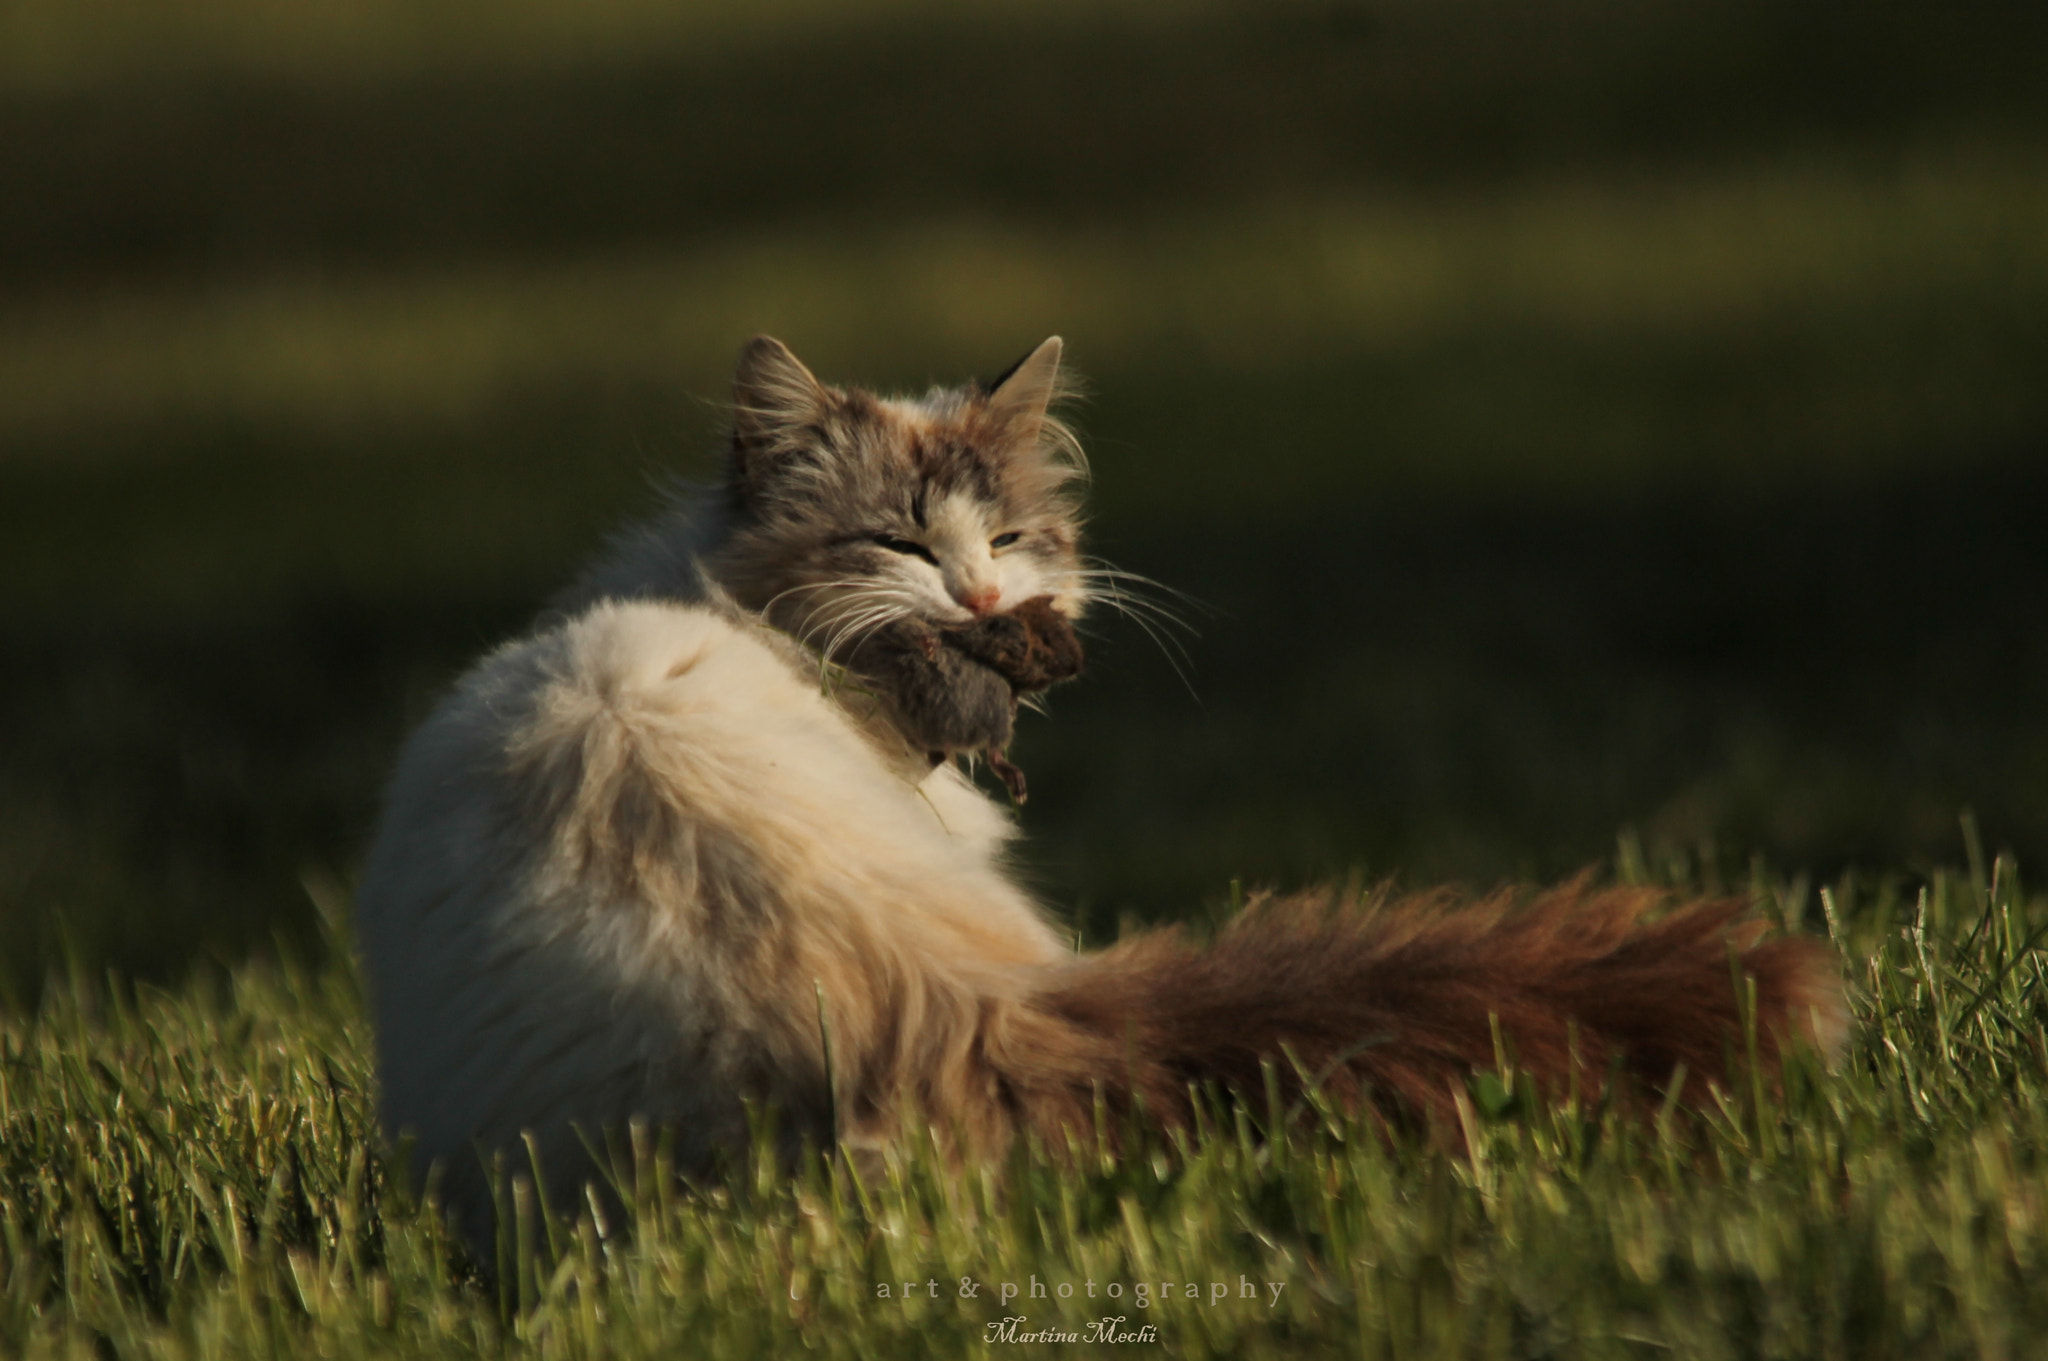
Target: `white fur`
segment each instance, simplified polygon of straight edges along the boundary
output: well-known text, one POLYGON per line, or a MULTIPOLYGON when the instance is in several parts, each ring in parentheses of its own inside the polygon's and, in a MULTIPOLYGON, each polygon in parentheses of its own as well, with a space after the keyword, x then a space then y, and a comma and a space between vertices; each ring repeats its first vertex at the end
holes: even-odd
POLYGON ((385 1128, 444 1166, 446 1196, 473 1234, 487 1221, 476 1148, 511 1149, 528 1129, 573 1190, 580 1142, 639 1117, 676 1130, 678 1166, 689 1172, 744 1139, 743 1095, 781 1103, 801 1113, 823 1101, 819 990, 829 997, 835 1048, 854 1062, 884 1026, 870 999, 879 980, 951 980, 971 995, 1013 994, 1026 967, 1058 960, 1066 947, 995 861, 1010 822, 948 763, 924 778, 822 691, 817 673, 792 664, 787 640, 707 606, 606 601, 482 660, 406 745, 359 894, 357 920, 377 1019, 385 1128))

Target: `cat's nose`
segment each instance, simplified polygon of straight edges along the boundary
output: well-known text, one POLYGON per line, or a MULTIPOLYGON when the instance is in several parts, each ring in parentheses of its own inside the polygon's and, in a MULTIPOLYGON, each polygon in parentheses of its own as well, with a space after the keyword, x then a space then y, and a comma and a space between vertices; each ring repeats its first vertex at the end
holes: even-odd
POLYGON ((959 603, 976 615, 981 616, 993 612, 1000 599, 1000 589, 993 585, 965 588, 956 594, 959 603))

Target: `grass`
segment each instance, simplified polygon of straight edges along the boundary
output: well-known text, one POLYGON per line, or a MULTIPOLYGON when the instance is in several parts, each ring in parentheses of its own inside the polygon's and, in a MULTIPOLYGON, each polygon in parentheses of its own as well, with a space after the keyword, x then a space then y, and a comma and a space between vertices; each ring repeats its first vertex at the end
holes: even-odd
MULTIPOLYGON (((925 1147, 905 1147, 865 1186, 814 1163, 790 1180, 757 1163, 703 1194, 676 1194, 649 1174, 632 1200, 633 1241, 586 1216, 547 1218, 520 1193, 522 1262, 491 1286, 465 1268, 431 1213, 393 1184, 375 1135, 368 1037, 345 949, 318 965, 249 963, 168 989, 73 977, 47 988, 40 1011, 0 1027, 0 1350, 24 1356, 699 1356, 981 1354, 993 1320, 1084 1332, 1090 1320, 1119 1314, 1173 1355, 1996 1356, 2032 1354, 2048 1320, 2039 1274, 2048 1255, 2043 1149, 2048 1133, 2048 898, 2027 895, 2009 859, 1962 872, 1821 889, 1756 875, 1763 911, 1834 934, 1857 988, 1858 1038, 1840 1073, 1795 1066, 1783 1089, 1631 1124, 1603 1110, 1519 1100, 1512 1071, 1474 1079, 1472 1157, 1455 1159, 1322 1111, 1288 1142, 1257 1141, 1258 1105, 1219 1114, 1200 1137, 1072 1169, 1023 1153, 1004 1167, 950 1172, 925 1147)), ((658 1148, 642 1140, 640 1168, 658 1167, 658 1148)), ((1625 847, 1623 876, 1645 873, 1625 847)))
POLYGON ((1936 870, 1964 800, 2031 865, 2048 855, 2047 556, 2040 530, 2048 173, 2037 20, 2010 6, 1882 6, 1851 26, 1823 3, 1061 4, 396 0, 18 0, 1 14, 0 311, 0 1232, 0 1355, 959 1354, 1006 1311, 1072 1324, 1104 1300, 876 1299, 880 1281, 1279 1282, 1280 1299, 1119 1304, 1175 1354, 2025 1355, 2044 1328, 2042 902, 2002 865, 1936 870), (468 658, 516 629, 612 527, 645 511, 654 467, 701 474, 733 346, 757 329, 781 331, 825 374, 905 386, 991 367, 1057 330, 1091 379, 1097 551, 1195 595, 1194 696, 1132 636, 1091 638, 1091 676, 1021 736, 1034 882, 1097 937, 1121 918, 1178 914, 1233 875, 1286 884, 1352 872, 1481 882, 1569 873, 1633 821, 1620 873, 1739 883, 1738 847, 1833 879, 1844 864, 1901 866, 1896 882, 1756 885, 1769 910, 1835 926, 1861 988, 1859 1044, 1846 1071, 1704 1119, 1635 1127, 1515 1108, 1505 1082, 1475 1086, 1476 1158, 1384 1146, 1337 1119, 1270 1149, 1236 1130, 1063 1178, 1042 1160, 955 1178, 913 1148, 881 1185, 737 1177, 715 1194, 641 1206, 634 1246, 528 1223, 541 1260, 486 1288, 383 1169, 357 985, 299 884, 308 864, 347 878, 400 733, 468 658))

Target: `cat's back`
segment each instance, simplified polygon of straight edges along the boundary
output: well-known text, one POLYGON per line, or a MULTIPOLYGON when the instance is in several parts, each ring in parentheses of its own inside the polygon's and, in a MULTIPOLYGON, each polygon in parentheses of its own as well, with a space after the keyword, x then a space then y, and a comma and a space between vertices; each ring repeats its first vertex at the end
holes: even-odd
MULTIPOLYGON (((858 782, 869 762, 854 735, 793 672, 766 637, 705 607, 648 601, 604 601, 497 649, 474 666, 407 741, 387 792, 384 816, 365 874, 362 907, 376 917, 437 885, 473 887, 502 883, 523 862, 550 859, 565 839, 626 848, 656 829, 664 810, 689 812, 695 820, 744 820, 760 807, 759 776, 786 765, 831 783, 835 774, 858 782)), ((589 874, 606 868, 586 857, 578 865, 589 874)))
POLYGON ((742 1094, 802 1109, 816 1041, 816 979, 843 979, 849 1017, 869 1009, 848 951, 899 978, 949 964, 1045 959, 1060 945, 989 855, 1004 819, 948 771, 922 789, 879 759, 868 741, 766 626, 701 606, 631 600, 602 603, 497 650, 475 666, 405 745, 358 893, 357 925, 378 1033, 385 1125, 461 1175, 475 1142, 504 1147, 532 1128, 558 1156, 575 1157, 571 1125, 593 1130, 641 1117, 680 1128, 686 1145, 730 1145, 743 1131, 742 1094), (765 1073, 789 1089, 752 1090, 747 1075, 765 1073))
POLYGON ((635 600, 700 603, 713 592, 707 588, 704 566, 715 554, 728 533, 730 514, 721 497, 687 489, 675 491, 666 510, 651 520, 630 526, 611 537, 604 552, 566 589, 550 603, 558 618, 576 617, 601 602, 635 600))
POLYGON ((504 1020, 516 977, 584 968, 621 975, 647 974, 673 1000, 675 973, 719 955, 725 936, 756 935, 779 915, 776 865, 862 793, 873 795, 876 773, 855 732, 752 630, 707 608, 642 601, 606 601, 495 650, 472 668, 405 744, 358 892, 356 916, 393 1088, 411 1067, 440 1070, 463 1066, 462 1056, 420 1048, 420 1038, 504 1020))

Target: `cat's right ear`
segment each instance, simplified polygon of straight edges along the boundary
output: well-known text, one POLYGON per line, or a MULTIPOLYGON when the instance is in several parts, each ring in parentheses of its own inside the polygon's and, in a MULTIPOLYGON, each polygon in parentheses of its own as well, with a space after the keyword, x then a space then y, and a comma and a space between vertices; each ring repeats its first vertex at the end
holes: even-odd
POLYGON ((733 472, 735 481, 744 485, 770 473, 777 463, 802 447, 825 414, 829 393, 783 342, 763 334, 752 339, 741 351, 734 378, 733 421, 733 472))
POLYGON ((992 382, 985 385, 987 408, 991 416, 1014 437, 1026 441, 1035 441, 1045 421, 1049 407, 1063 393, 1060 372, 1063 340, 1054 335, 1041 343, 992 382))

